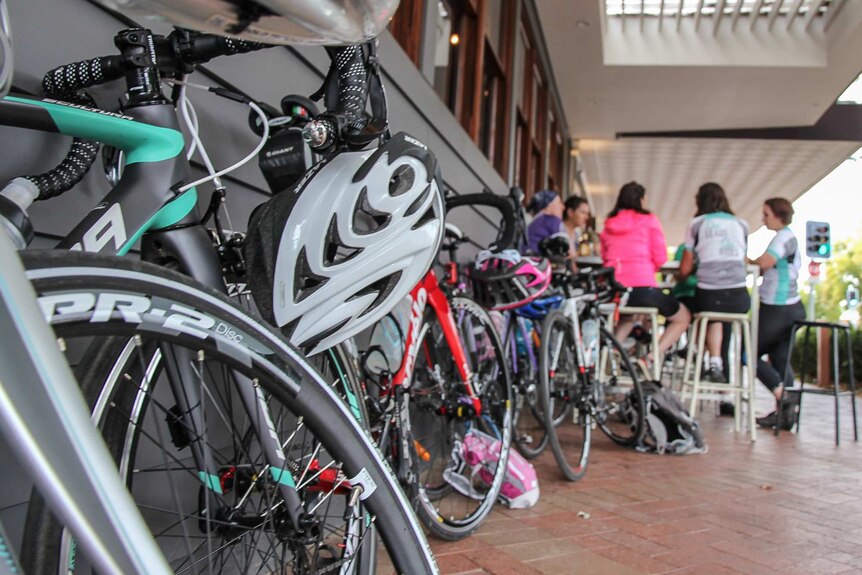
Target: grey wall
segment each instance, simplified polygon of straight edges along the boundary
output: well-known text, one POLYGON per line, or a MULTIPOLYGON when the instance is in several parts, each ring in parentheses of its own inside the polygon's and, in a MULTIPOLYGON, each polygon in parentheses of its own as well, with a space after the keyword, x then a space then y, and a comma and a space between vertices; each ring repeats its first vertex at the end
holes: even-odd
MULTIPOLYGON (((446 182, 462 194, 486 189, 505 193, 505 183, 437 96, 426 79, 406 56, 387 32, 380 40, 385 83, 390 103, 390 121, 393 131, 405 131, 425 142, 437 154, 446 182)), ((85 0, 9 0, 16 55, 15 87, 37 93, 42 75, 51 68, 73 61, 115 53, 112 36, 124 26, 122 22, 85 0)), ((328 65, 324 49, 317 47, 300 47, 296 49, 281 48, 216 60, 207 64, 207 68, 255 98, 276 105, 286 93, 310 94, 318 88, 328 65)), ((201 135, 216 166, 226 166, 248 153, 256 145, 256 138, 247 127, 247 107, 201 92, 190 92, 202 124, 201 135)), ((0 179, 6 180, 23 173, 37 173, 50 168, 65 152, 65 138, 0 127, 0 179)), ((33 207, 34 222, 39 233, 50 236, 62 235, 95 204, 108 187, 94 169, 83 183, 60 199, 33 207)), ((266 187, 254 161, 231 174, 240 181, 230 186, 228 204, 235 227, 244 229, 249 210, 266 198, 258 192, 266 187)), ((94 92, 100 106, 114 109, 123 89, 119 81, 94 92)), ((455 215, 465 225, 487 227, 482 220, 455 215)), ((198 73, 190 80, 203 84, 213 83, 198 73)), ((162 25, 152 27, 161 33, 169 30, 162 25)), ((208 196, 204 191, 200 202, 205 202, 208 196)), ((480 235, 489 231, 473 230, 480 235)))
MULTIPOLYGON (((384 76, 390 103, 390 120, 393 131, 405 131, 425 142, 438 156, 446 183, 461 193, 479 192, 486 188, 498 193, 506 192, 506 185, 437 96, 425 78, 387 33, 380 39, 384 76)), ((15 87, 36 94, 43 74, 54 67, 74 61, 115 53, 112 36, 125 26, 121 21, 85 0, 8 0, 16 56, 15 87)), ((286 93, 309 94, 317 89, 329 62, 322 48, 293 49, 279 48, 210 62, 206 67, 253 97, 276 105, 286 93)), ((202 125, 201 135, 217 168, 229 165, 252 150, 257 140, 247 127, 247 107, 204 93, 191 93, 202 125)), ((0 127, 0 181, 4 182, 18 175, 40 173, 54 166, 64 155, 69 141, 63 137, 0 127)), ((95 168, 80 185, 60 198, 34 206, 31 212, 38 235, 37 246, 50 246, 99 202, 109 185, 95 168)), ((19 540, 30 489, 5 446, 0 442, 0 461, 4 461, 0 478, 0 517, 14 542, 19 540)), ((265 199, 266 185, 254 161, 234 173, 228 191, 228 206, 234 228, 243 230, 251 209, 265 199)), ((497 232, 484 220, 466 208, 451 217, 472 238, 486 245, 497 232)), ((117 82, 93 92, 100 106, 114 110, 123 87, 117 82)), ((200 74, 191 77, 193 82, 212 84, 200 74)), ((202 204, 209 199, 205 189, 199 188, 202 204)), ((168 31, 163 25, 152 27, 159 32, 168 31)))

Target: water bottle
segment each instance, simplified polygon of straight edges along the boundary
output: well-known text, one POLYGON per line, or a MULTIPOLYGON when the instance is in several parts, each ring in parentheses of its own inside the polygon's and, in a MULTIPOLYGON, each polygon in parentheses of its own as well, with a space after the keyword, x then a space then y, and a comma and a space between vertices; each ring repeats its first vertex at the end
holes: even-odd
POLYGON ((598 345, 598 322, 591 318, 587 318, 581 324, 581 332, 583 345, 585 352, 585 360, 587 368, 594 363, 594 358, 598 345))

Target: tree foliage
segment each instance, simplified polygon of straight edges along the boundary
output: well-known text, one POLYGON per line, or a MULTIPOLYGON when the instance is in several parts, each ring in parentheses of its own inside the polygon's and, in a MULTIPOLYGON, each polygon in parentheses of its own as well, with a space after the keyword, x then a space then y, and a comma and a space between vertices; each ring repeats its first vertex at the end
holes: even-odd
POLYGON ((857 278, 862 277, 862 236, 850 240, 837 242, 833 245, 832 258, 825 263, 825 269, 821 272, 823 280, 816 288, 817 297, 816 306, 817 317, 833 321, 837 321, 843 309, 839 303, 844 300, 847 283, 844 277, 848 275, 857 278))

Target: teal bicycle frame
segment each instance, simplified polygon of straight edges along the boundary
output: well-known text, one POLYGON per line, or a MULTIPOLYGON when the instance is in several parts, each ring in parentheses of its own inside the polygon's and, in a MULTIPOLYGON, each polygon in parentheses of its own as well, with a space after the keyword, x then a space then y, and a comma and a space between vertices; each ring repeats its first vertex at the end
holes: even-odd
MULTIPOLYGON (((175 110, 169 102, 131 107, 127 116, 49 99, 33 99, 9 95, 0 101, 0 124, 62 134, 89 140, 95 140, 122 149, 128 159, 120 181, 59 244, 56 248, 124 255, 140 239, 142 260, 156 262, 167 253, 185 273, 208 287, 224 293, 225 287, 219 262, 210 238, 198 215, 196 189, 179 190, 188 173, 188 163, 183 153, 184 139, 179 129, 175 110)), ((280 445, 267 432, 272 423, 265 402, 259 397, 252 382, 237 374, 238 390, 245 408, 257 425, 255 431, 267 454, 266 458, 295 527, 299 530, 302 505, 290 473, 285 473, 286 461, 280 445)), ((176 350, 180 360, 168 374, 174 397, 189 429, 202 429, 206 426, 200 409, 199 389, 193 384, 194 374, 182 360, 182 350, 176 350)), ((194 441, 192 448, 200 479, 220 506, 223 502, 216 465, 207 449, 194 441)))

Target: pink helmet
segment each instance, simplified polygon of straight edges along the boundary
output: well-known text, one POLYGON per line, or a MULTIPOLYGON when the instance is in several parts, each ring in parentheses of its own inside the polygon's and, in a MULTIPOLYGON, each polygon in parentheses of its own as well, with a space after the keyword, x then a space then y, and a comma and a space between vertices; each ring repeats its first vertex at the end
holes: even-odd
POLYGON ((481 305, 488 309, 501 311, 521 306, 530 302, 541 295, 549 286, 551 278, 551 267, 547 259, 523 256, 515 250, 504 250, 503 252, 495 253, 484 251, 478 254, 473 272, 474 295, 481 305))

